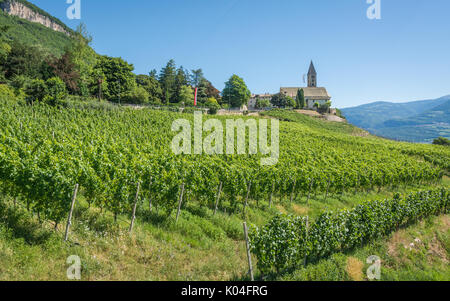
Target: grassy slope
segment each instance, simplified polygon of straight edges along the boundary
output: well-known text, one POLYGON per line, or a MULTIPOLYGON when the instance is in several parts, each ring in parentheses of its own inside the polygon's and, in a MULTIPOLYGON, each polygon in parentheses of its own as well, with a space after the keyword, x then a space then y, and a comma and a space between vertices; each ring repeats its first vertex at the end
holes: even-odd
MULTIPOLYGON (((166 220, 156 212, 150 213, 146 205, 140 205, 133 235, 128 234, 129 216, 120 216, 118 223, 114 224, 112 215, 106 211, 102 213, 96 208, 89 208, 81 193, 76 209, 70 243, 62 243, 62 227, 55 233, 50 222, 40 224, 36 216, 21 208, 14 208, 12 198, 5 196, 0 197, 0 280, 66 280, 67 256, 80 255, 83 265, 83 280, 218 280, 245 279, 247 269, 245 247, 242 237, 242 220, 240 215, 230 216, 222 211, 214 217, 209 209, 199 207, 193 203, 183 210, 179 223, 175 225, 173 216, 166 220)), ((389 240, 380 240, 350 254, 339 254, 317 264, 308 265, 306 270, 300 270, 290 275, 282 275, 280 279, 291 280, 341 280, 358 279, 358 268, 362 271, 361 263, 368 255, 381 254, 381 258, 388 263, 389 269, 383 272, 387 279, 408 280, 415 276, 414 272, 420 269, 423 273, 412 279, 449 279, 447 267, 439 259, 443 254, 449 259, 448 230, 442 226, 442 218, 405 230, 405 241, 410 241, 409 236, 423 228, 424 235, 419 238, 425 243, 432 242, 441 255, 426 255, 426 247, 411 259, 411 266, 401 251, 398 256, 384 257, 385 251, 390 245, 389 240), (433 234, 438 238, 437 244, 433 234)), ((258 207, 253 199, 248 214, 248 221, 260 226, 278 212, 290 213, 314 217, 324 210, 335 210, 352 207, 364 201, 391 197, 394 190, 403 193, 428 188, 424 186, 402 187, 379 191, 350 193, 342 195, 331 195, 325 202, 324 195, 314 195, 307 205, 305 196, 301 196, 294 203, 276 198, 273 208, 268 208, 267 200, 261 200, 258 207)), ((319 121, 308 118, 296 121, 300 125, 328 135, 339 134, 354 134, 357 129, 351 126, 319 121)), ((374 143, 392 143, 381 139, 368 137, 374 143)), ((449 187, 450 183, 447 177, 442 184, 449 187)), ((288 128, 289 124, 284 122, 283 127, 288 128)))
POLYGON ((2 11, 0 11, 0 26, 5 25, 10 26, 6 36, 10 39, 16 40, 27 45, 34 46, 40 46, 47 52, 59 56, 64 52, 65 48, 70 45, 70 38, 63 33, 55 31, 37 23, 33 23, 17 17, 8 15, 2 11))

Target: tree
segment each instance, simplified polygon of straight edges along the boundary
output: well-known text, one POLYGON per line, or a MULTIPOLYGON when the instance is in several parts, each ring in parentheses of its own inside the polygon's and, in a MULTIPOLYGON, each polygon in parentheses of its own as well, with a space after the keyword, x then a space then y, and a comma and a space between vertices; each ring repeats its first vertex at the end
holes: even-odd
POLYGON ((450 146, 450 140, 446 138, 442 137, 440 137, 436 139, 433 142, 434 145, 437 145, 450 146))
POLYGON ((204 78, 203 72, 202 69, 198 69, 196 70, 192 70, 191 75, 191 85, 194 87, 199 87, 199 86, 201 82, 204 78))
POLYGON ((8 56, 11 51, 11 47, 8 42, 8 41, 5 36, 6 32, 9 30, 9 26, 0 26, 0 63, 1 61, 0 68, 0 82, 4 82, 5 80, 5 76, 3 68, 3 62, 5 62, 8 56))
POLYGON ((277 93, 279 94, 276 94, 272 97, 271 102, 273 106, 282 108, 291 107, 295 107, 296 105, 296 103, 294 99, 288 96, 281 93, 277 93))
POLYGON ((46 94, 43 98, 42 101, 50 105, 54 106, 60 104, 67 96, 67 92, 66 85, 63 81, 63 80, 58 77, 54 77, 49 79, 45 82, 46 88, 46 94))
POLYGON ((254 106, 258 109, 261 109, 270 107, 271 104, 269 100, 265 99, 259 99, 259 97, 256 101, 256 105, 254 106))
POLYGON ((147 104, 149 101, 149 94, 145 88, 141 86, 135 86, 133 90, 129 91, 123 95, 123 101, 124 103, 137 104, 147 104))
POLYGON ((332 104, 331 101, 326 102, 325 104, 319 105, 318 109, 319 113, 328 113, 330 108, 332 104))
POLYGON ((18 75, 23 75, 31 78, 38 79, 42 79, 43 70, 49 65, 45 62, 46 58, 44 54, 40 48, 32 46, 27 46, 21 43, 16 41, 12 41, 10 45, 11 49, 6 59, 3 63, 3 68, 5 73, 5 77, 9 79, 13 78, 18 75))
POLYGON ((38 102, 42 101, 47 94, 47 87, 45 83, 42 79, 35 79, 28 83, 25 88, 26 98, 27 103, 32 105, 36 102, 38 102))
POLYGON ((297 108, 299 109, 303 109, 305 106, 305 102, 304 91, 303 89, 299 89, 297 93, 296 100, 297 108))
POLYGON ((219 104, 221 102, 221 98, 220 91, 214 87, 210 81, 206 80, 205 79, 206 83, 206 93, 208 98, 212 98, 211 97, 216 99, 219 104))
POLYGON ((70 52, 66 51, 61 58, 54 57, 48 60, 48 64, 52 69, 53 73, 58 77, 63 80, 63 81, 71 93, 75 93, 79 92, 79 87, 80 75, 77 67, 74 62, 70 52))
POLYGON ((188 71, 186 71, 182 66, 177 69, 177 71, 175 81, 175 93, 172 97, 170 101, 173 103, 177 103, 181 101, 180 99, 181 97, 181 91, 183 87, 188 85, 189 83, 189 76, 188 71))
POLYGON ((142 87, 147 91, 148 95, 148 102, 156 104, 161 103, 162 92, 161 87, 159 82, 156 78, 156 71, 154 71, 155 72, 154 74, 150 73, 150 75, 137 75, 136 78, 136 82, 138 86, 142 87))
POLYGON ((194 104, 194 93, 193 89, 189 86, 184 86, 181 88, 180 97, 180 103, 182 103, 186 106, 193 106, 194 104))
POLYGON ((122 98, 124 96, 135 90, 136 84, 135 76, 132 71, 134 70, 134 66, 128 63, 121 58, 114 58, 106 56, 103 56, 98 60, 93 72, 104 75, 107 85, 107 91, 104 91, 104 94, 107 99, 114 102, 119 102, 122 98))
POLYGON ((162 89, 163 97, 163 103, 168 104, 176 92, 176 67, 175 62, 172 58, 163 69, 162 69, 158 78, 162 89))
POLYGON ((251 96, 251 94, 245 83, 243 79, 236 75, 234 75, 225 83, 225 87, 222 93, 224 101, 228 101, 231 107, 240 107, 248 102, 251 96))
POLYGON ((98 82, 98 78, 92 78, 94 68, 97 62, 98 56, 95 52, 90 46, 92 40, 92 36, 88 33, 85 25, 82 22, 77 28, 71 45, 68 51, 70 55, 71 60, 75 66, 75 71, 79 74, 78 87, 78 91, 81 95, 86 96, 89 94, 89 87, 93 82, 96 83, 98 82))

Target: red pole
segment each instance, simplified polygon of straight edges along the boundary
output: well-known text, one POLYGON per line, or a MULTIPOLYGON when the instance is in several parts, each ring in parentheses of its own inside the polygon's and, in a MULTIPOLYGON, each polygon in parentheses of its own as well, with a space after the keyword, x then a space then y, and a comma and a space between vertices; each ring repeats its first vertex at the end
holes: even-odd
POLYGON ((197 95, 198 89, 196 86, 195 91, 194 102, 194 106, 197 106, 197 95))

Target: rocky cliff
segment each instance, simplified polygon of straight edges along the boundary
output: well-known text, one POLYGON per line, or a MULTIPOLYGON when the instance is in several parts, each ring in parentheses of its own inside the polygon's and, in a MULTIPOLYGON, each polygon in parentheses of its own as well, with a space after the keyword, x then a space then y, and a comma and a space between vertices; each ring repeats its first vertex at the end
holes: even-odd
POLYGON ((0 3, 0 9, 10 15, 16 16, 23 19, 28 20, 28 21, 41 24, 56 31, 64 33, 69 36, 70 34, 64 27, 53 20, 47 16, 43 15, 29 7, 23 3, 12 0, 7 0, 0 3))

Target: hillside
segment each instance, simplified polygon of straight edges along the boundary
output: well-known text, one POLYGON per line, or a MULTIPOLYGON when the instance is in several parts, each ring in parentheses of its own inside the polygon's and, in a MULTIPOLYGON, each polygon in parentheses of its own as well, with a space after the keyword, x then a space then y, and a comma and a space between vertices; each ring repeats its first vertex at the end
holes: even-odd
POLYGON ((449 121, 450 111, 450 96, 446 96, 433 100, 418 101, 407 103, 398 103, 378 102, 342 110, 348 121, 353 124, 369 131, 374 134, 392 139, 408 141, 430 143, 436 138, 440 136, 449 137, 450 133, 450 125, 449 121))
MULTIPOLYGON (((61 31, 54 30, 39 23, 30 21, 8 13, 1 8, 0 11, 0 26, 10 26, 6 35, 7 38, 18 41, 26 45, 33 46, 39 46, 49 53, 56 55, 61 55, 70 43, 71 39, 68 34, 72 33, 73 31, 60 21, 34 5, 26 1, 21 0, 17 3, 28 7, 33 17, 29 20, 40 20, 43 24, 47 24, 56 28, 61 29, 61 31)), ((10 1, 1 0, 0 3, 0 8, 10 1)))
MULTIPOLYGON (((192 123, 193 115, 144 109, 138 110, 117 107, 91 108, 73 107, 62 110, 45 106, 29 107, 2 105, 0 109, 0 178, 2 190, 0 201, 0 263, 0 279, 33 280, 64 280, 67 256, 77 254, 83 260, 83 280, 230 280, 247 279, 245 245, 242 238, 242 221, 261 227, 280 212, 310 217, 313 222, 325 212, 353 208, 362 203, 390 198, 396 193, 407 195, 420 190, 448 186, 448 181, 440 179, 450 157, 448 149, 443 147, 392 142, 374 137, 359 137, 356 129, 349 124, 334 128, 335 123, 318 120, 289 111, 274 111, 269 113, 282 120, 280 127, 280 162, 274 167, 262 168, 259 162, 260 156, 176 156, 171 153, 170 143, 175 134, 170 129, 174 120, 182 118, 192 123), (69 244, 62 241, 64 227, 61 223, 66 219, 75 182, 81 184, 69 244), (129 235, 130 218, 138 181, 142 182, 133 234, 129 235), (182 182, 185 190, 178 224, 175 217, 182 182), (214 209, 219 182, 223 188, 216 215, 214 209)), ((438 261, 435 275, 428 275, 427 279, 444 278, 446 271, 438 261)), ((390 271, 390 277, 402 277, 403 268, 390 271)), ((323 266, 310 262, 308 269, 323 266)), ((424 262, 431 270, 436 264, 424 262)), ((223 124, 228 117, 218 117, 223 124)), ((437 224, 436 231, 444 234, 437 224)))

